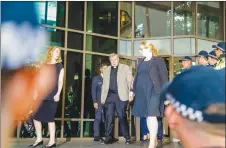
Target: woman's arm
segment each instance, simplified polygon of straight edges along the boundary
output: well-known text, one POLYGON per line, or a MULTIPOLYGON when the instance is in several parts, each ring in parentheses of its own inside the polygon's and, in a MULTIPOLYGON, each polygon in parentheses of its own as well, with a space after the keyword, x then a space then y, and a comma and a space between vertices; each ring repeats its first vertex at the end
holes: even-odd
POLYGON ((60 94, 62 90, 63 85, 64 73, 64 68, 62 68, 59 75, 58 84, 58 88, 57 95, 61 95, 60 94))

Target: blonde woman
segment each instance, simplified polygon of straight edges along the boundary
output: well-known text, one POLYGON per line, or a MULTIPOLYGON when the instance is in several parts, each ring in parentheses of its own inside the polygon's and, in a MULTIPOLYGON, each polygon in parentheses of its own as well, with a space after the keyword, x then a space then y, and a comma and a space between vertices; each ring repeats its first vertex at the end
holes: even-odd
POLYGON ((28 147, 37 147, 41 145, 43 145, 42 134, 42 127, 41 122, 49 123, 48 124, 50 136, 50 140, 47 146, 44 146, 50 148, 56 147, 55 138, 55 125, 54 118, 56 111, 58 102, 59 102, 61 90, 62 90, 63 83, 64 71, 61 57, 60 48, 56 46, 51 46, 48 50, 46 59, 45 64, 50 67, 54 67, 56 71, 56 83, 53 89, 52 90, 42 103, 33 118, 35 129, 36 130, 37 138, 34 144, 33 144, 28 147))
POLYGON ((159 99, 159 95, 163 85, 164 84, 168 82, 168 74, 165 62, 164 62, 163 58, 159 57, 157 48, 155 48, 153 44, 145 41, 140 44, 140 48, 139 50, 142 55, 144 58, 139 61, 137 67, 136 73, 134 79, 133 86, 130 93, 130 101, 132 101, 135 95, 135 99, 132 111, 132 114, 137 117, 146 117, 147 119, 147 123, 148 129, 150 133, 150 141, 149 148, 154 148, 155 146, 155 140, 157 136, 158 128, 158 122, 157 117, 162 117, 164 112, 164 103, 159 99))

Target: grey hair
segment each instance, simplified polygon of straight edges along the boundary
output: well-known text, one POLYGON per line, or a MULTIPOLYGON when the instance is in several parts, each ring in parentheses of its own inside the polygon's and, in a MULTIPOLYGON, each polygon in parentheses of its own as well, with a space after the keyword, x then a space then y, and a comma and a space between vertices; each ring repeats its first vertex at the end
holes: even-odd
POLYGON ((109 59, 116 56, 119 58, 119 55, 115 53, 111 53, 109 57, 109 59))

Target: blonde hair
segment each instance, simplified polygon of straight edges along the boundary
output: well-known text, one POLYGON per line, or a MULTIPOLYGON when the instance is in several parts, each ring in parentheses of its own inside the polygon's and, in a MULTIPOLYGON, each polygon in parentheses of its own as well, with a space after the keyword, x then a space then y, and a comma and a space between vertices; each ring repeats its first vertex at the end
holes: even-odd
POLYGON ((119 55, 115 53, 111 53, 109 57, 109 59, 116 56, 119 58, 119 55))
POLYGON ((141 42, 140 46, 144 46, 144 48, 146 48, 152 51, 153 56, 158 56, 158 49, 151 43, 146 41, 142 41, 144 42, 141 42))
MULTIPOLYGON (((48 49, 46 56, 45 64, 46 63, 50 63, 52 58, 53 51, 57 48, 60 50, 61 50, 61 48, 57 46, 50 46, 48 49)), ((56 61, 57 63, 62 62, 62 59, 60 54, 58 58, 56 61)))

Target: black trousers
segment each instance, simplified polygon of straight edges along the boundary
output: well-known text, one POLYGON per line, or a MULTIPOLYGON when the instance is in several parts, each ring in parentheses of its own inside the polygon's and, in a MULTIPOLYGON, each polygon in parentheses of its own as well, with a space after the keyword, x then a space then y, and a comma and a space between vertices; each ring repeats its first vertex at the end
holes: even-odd
POLYGON ((125 139, 130 139, 128 123, 127 118, 126 111, 128 103, 128 101, 121 101, 118 95, 119 94, 111 94, 110 96, 109 94, 110 99, 108 98, 104 106, 105 118, 105 135, 107 139, 113 138, 113 127, 114 122, 115 112, 116 110, 119 119, 120 127, 122 133, 125 139), (108 101, 109 100, 111 101, 108 101))
POLYGON ((96 137, 100 136, 100 125, 102 121, 102 113, 103 107, 99 104, 97 105, 99 105, 98 109, 95 110, 95 114, 94 127, 94 137, 96 137))

